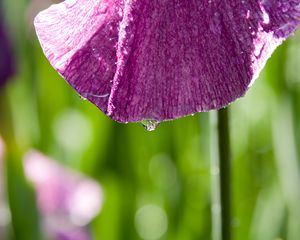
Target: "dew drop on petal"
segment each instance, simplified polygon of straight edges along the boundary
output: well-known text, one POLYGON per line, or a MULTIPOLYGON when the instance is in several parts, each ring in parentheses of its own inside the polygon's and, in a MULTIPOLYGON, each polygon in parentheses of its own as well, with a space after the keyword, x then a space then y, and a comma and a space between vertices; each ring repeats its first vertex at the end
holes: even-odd
POLYGON ((216 12, 215 12, 212 17, 211 19, 210 26, 211 31, 216 34, 220 34, 222 30, 222 22, 220 13, 216 12))
POLYGON ((81 95, 80 94, 80 98, 85 101, 88 99, 84 96, 82 95, 81 95))
POLYGON ((145 120, 141 121, 142 124, 147 131, 154 131, 156 129, 160 122, 155 120, 145 120))

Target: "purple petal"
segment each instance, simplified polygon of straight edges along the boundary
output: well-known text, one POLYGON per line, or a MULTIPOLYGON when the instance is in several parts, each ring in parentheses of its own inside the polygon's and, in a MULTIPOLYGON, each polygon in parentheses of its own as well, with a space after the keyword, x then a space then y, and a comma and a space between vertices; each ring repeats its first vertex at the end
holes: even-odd
POLYGON ((107 102, 111 87, 111 82, 116 69, 115 62, 117 61, 116 56, 116 48, 118 37, 118 26, 121 19, 120 5, 118 1, 110 0, 83 0, 79 1, 73 0, 67 0, 62 3, 53 5, 48 9, 42 12, 36 17, 34 22, 38 36, 45 54, 55 69, 85 98, 87 98, 105 112, 107 108, 107 102))
POLYGON ((113 119, 122 122, 140 121, 146 119, 161 121, 172 119, 197 112, 224 107, 244 94, 256 78, 275 48, 295 30, 300 20, 300 0, 255 0, 251 1, 229 0, 208 0, 204 1, 192 0, 134 0, 118 1, 90 0, 74 1, 68 0, 61 4, 55 5, 38 15, 35 22, 37 32, 46 55, 51 63, 80 94, 94 103, 113 119))
POLYGON ((264 29, 267 31, 273 31, 277 37, 285 38, 293 32, 299 23, 300 19, 300 0, 268 0, 264 0, 262 4, 269 15, 269 20, 270 18, 269 24, 264 24, 264 29))
POLYGON ((14 63, 12 54, 11 47, 7 34, 7 30, 6 30, 1 11, 0 13, 0 88, 4 85, 9 78, 13 75, 14 71, 14 63))

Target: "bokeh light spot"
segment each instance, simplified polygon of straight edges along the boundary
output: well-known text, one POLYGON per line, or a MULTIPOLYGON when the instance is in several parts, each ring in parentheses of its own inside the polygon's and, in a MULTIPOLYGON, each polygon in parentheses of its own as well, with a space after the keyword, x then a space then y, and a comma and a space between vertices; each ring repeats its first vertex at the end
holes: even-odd
POLYGON ((165 212, 162 208, 158 206, 153 204, 148 204, 150 205, 145 205, 139 209, 136 213, 135 218, 135 223, 136 229, 139 235, 142 239, 149 240, 154 240, 159 239, 166 233, 168 226, 168 221, 167 216, 165 212))

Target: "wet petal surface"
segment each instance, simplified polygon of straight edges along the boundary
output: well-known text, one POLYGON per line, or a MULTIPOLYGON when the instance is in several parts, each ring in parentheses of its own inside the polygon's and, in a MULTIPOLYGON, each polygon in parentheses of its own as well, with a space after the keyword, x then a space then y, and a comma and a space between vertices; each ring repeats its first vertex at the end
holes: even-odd
POLYGON ((267 60, 278 45, 295 30, 300 20, 300 0, 255 0, 251 1, 229 0, 207 0, 203 1, 193 0, 136 0, 116 1, 101 0, 95 1, 86 0, 79 1, 68 0, 39 14, 35 22, 38 34, 46 55, 51 63, 80 94, 95 104, 113 119, 122 122, 140 121, 147 119, 159 121, 173 119, 197 112, 224 107, 244 94, 256 78, 267 60))

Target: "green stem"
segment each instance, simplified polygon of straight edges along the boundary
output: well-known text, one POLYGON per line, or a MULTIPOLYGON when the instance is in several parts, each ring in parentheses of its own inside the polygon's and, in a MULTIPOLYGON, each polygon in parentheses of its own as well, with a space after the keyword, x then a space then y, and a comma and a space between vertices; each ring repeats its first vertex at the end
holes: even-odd
POLYGON ((216 111, 210 112, 211 138, 210 147, 211 153, 211 160, 212 182, 212 240, 231 240, 231 202, 230 173, 230 150, 229 127, 229 117, 228 108, 216 111))

